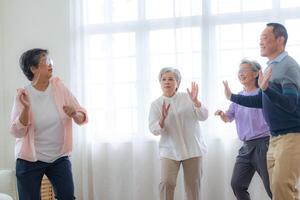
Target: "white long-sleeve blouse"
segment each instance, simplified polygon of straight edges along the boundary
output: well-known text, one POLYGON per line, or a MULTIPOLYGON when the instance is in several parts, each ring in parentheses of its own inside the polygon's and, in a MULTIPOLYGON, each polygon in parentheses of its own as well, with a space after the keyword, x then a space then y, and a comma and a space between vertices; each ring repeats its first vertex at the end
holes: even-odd
POLYGON ((171 97, 162 96, 155 100, 151 105, 149 116, 149 128, 151 132, 155 135, 161 135, 159 146, 160 157, 168 158, 176 161, 184 160, 195 157, 201 156, 207 151, 207 147, 201 132, 199 121, 205 121, 208 117, 208 111, 202 104, 200 108, 195 107, 188 94, 186 93, 175 93, 175 95, 171 97), (168 115, 165 120, 163 128, 160 127, 159 122, 161 116, 162 108, 163 101, 165 101, 166 105, 170 104, 168 115))

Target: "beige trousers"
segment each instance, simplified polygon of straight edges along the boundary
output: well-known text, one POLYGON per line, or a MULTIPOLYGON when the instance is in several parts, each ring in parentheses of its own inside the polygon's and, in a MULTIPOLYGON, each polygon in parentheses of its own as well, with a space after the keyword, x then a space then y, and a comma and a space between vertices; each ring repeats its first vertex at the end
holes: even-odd
POLYGON ((288 134, 270 138, 270 143, 267 155, 267 162, 270 181, 270 185, 273 196, 273 200, 298 200, 298 190, 296 186, 300 176, 300 133, 290 133, 288 134))
POLYGON ((200 200, 201 185, 202 169, 202 156, 193 158, 181 161, 177 161, 165 158, 161 158, 161 181, 159 186, 160 194, 160 200, 174 200, 174 194, 178 172, 182 162, 183 167, 185 187, 186 194, 187 196, 187 200, 200 200))

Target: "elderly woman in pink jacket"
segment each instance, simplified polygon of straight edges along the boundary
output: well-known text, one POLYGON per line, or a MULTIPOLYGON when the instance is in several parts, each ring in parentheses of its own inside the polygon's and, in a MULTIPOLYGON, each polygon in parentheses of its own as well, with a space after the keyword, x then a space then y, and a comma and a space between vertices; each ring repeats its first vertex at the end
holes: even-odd
POLYGON ((75 199, 74 194, 74 186, 70 161, 69 157, 72 150, 72 121, 80 125, 87 122, 87 114, 84 108, 81 107, 71 92, 67 89, 59 78, 52 78, 53 65, 51 60, 48 55, 48 50, 42 49, 32 49, 23 53, 20 59, 20 66, 25 76, 31 83, 22 89, 18 89, 12 111, 11 133, 16 137, 16 144, 15 148, 16 158, 16 171, 18 191, 20 200, 40 200, 40 187, 42 178, 44 174, 48 177, 53 186, 56 198, 60 200, 68 200, 75 199))

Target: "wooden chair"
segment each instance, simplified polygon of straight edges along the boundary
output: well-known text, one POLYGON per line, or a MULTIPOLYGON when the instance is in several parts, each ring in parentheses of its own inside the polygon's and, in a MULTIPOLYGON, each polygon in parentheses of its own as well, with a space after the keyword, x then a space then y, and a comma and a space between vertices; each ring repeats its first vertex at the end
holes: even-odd
POLYGON ((48 176, 44 176, 42 180, 41 187, 41 200, 54 200, 54 194, 52 186, 50 182, 47 177, 48 176))

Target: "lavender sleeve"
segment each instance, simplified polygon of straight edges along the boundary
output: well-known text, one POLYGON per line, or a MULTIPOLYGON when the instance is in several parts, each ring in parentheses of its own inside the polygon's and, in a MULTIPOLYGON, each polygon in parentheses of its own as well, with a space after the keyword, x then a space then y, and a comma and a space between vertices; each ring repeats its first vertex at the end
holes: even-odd
POLYGON ((235 112, 237 104, 233 103, 231 103, 228 109, 225 113, 225 114, 228 118, 230 121, 231 123, 235 118, 235 112))

